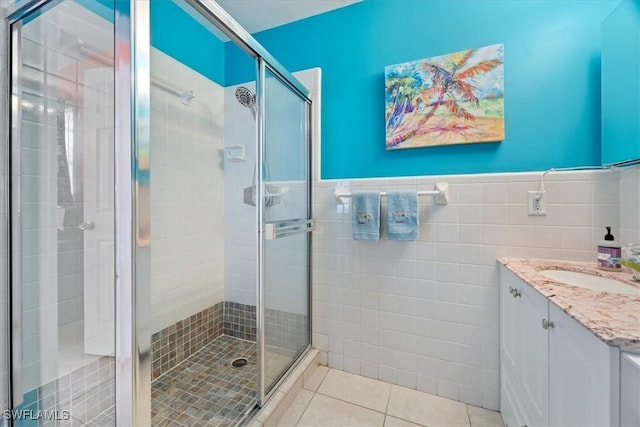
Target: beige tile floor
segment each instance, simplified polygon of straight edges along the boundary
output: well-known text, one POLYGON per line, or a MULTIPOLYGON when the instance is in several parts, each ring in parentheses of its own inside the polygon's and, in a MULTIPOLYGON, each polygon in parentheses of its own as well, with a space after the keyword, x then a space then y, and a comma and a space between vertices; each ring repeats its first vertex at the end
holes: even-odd
POLYGON ((440 427, 485 427, 504 426, 499 413, 437 396, 376 380, 328 368, 320 365, 314 372, 278 424, 279 426, 332 427, 417 427, 421 426, 440 427))

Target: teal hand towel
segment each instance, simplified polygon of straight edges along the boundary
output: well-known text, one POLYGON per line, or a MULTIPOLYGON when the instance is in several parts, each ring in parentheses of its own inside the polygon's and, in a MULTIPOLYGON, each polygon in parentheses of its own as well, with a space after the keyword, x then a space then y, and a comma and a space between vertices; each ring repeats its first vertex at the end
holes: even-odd
POLYGON ((401 240, 406 241, 417 240, 419 227, 418 204, 418 196, 416 191, 392 191, 387 193, 387 227, 389 240, 401 240))
POLYGON ((354 192, 352 195, 352 232, 354 240, 379 240, 380 232, 380 192, 354 192))

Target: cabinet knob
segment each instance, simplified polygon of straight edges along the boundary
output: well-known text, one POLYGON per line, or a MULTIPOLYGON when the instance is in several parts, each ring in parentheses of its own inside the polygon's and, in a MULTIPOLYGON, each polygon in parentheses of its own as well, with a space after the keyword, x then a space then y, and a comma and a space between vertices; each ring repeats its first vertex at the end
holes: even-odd
POLYGON ((542 328, 545 329, 554 328, 555 326, 553 321, 548 321, 547 319, 543 318, 542 321, 542 328))
POLYGON ((509 291, 514 298, 521 297, 521 292, 516 288, 512 288, 514 287, 509 286, 509 291))

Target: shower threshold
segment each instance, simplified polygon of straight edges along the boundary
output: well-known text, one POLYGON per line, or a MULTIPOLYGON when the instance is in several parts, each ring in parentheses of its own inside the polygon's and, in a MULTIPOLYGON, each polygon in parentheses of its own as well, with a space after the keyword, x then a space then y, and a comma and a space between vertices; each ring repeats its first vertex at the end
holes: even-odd
POLYGON ((156 427, 165 426, 234 426, 239 424, 254 407, 257 399, 256 386, 257 379, 256 358, 256 343, 228 336, 222 335, 178 365, 152 382, 152 425, 156 427), (247 362, 240 367, 233 367, 230 363, 239 358, 245 358, 247 362))

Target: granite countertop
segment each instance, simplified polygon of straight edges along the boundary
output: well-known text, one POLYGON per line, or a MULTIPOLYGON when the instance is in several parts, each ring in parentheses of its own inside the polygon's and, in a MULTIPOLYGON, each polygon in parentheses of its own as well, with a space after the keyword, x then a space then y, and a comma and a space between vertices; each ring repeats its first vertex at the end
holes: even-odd
POLYGON ((499 262, 588 329, 607 344, 620 347, 624 350, 640 351, 640 296, 619 294, 593 290, 561 283, 545 277, 536 272, 540 270, 554 269, 580 272, 618 280, 640 289, 640 283, 633 280, 631 273, 625 271, 613 272, 598 270, 594 263, 530 259, 499 258, 499 262))

